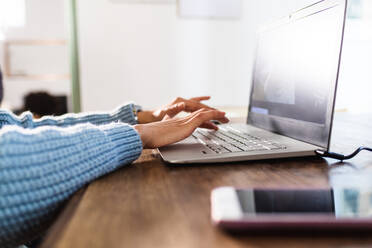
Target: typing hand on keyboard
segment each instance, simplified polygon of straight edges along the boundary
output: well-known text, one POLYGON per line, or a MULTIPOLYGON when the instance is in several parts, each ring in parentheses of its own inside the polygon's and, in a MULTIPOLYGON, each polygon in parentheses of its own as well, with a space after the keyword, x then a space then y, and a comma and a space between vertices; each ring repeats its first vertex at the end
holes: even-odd
POLYGON ((200 109, 183 118, 166 120, 159 122, 135 125, 134 127, 140 135, 144 148, 156 148, 164 146, 175 143, 179 141, 183 140, 191 135, 198 127, 202 127, 212 129, 218 129, 209 121, 217 119, 223 122, 227 122, 228 121, 225 116, 225 113, 217 110, 205 109, 200 109))

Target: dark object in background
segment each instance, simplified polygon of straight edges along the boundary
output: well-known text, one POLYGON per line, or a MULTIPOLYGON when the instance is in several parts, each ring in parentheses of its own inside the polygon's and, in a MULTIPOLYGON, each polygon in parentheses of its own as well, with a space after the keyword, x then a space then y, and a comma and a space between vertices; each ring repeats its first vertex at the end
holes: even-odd
POLYGON ((67 113, 68 112, 67 101, 67 97, 65 96, 54 96, 56 103, 55 111, 55 115, 62 115, 67 113))
POLYGON ((62 115, 67 113, 67 96, 53 96, 46 92, 33 92, 28 94, 24 98, 24 107, 20 110, 15 111, 16 114, 19 114, 25 111, 29 111, 33 113, 36 117, 40 117, 48 115, 62 115))
POLYGON ((35 115, 41 116, 48 115, 53 115, 54 113, 56 102, 53 96, 52 96, 46 92, 39 92, 35 93, 31 93, 25 96, 24 99, 24 108, 26 111, 30 111, 35 115))

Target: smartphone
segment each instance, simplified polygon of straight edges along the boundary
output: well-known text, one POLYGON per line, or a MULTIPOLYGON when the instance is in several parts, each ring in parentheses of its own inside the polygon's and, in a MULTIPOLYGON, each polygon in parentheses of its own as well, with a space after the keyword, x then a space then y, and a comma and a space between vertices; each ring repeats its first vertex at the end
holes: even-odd
POLYGON ((213 223, 220 227, 231 230, 256 230, 281 229, 326 229, 372 229, 372 188, 339 188, 317 189, 262 189, 258 188, 238 189, 231 187, 222 187, 213 190, 211 194, 211 215, 213 223))

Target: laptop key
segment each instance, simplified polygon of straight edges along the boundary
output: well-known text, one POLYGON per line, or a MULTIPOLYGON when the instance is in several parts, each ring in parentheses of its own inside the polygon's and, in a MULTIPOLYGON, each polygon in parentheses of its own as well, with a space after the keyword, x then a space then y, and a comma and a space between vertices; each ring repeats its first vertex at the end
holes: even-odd
POLYGON ((231 145, 231 144, 226 143, 222 145, 224 146, 223 147, 229 151, 232 152, 239 152, 244 151, 243 149, 239 148, 236 146, 231 145))
POLYGON ((214 145, 210 144, 205 146, 207 147, 213 151, 218 154, 226 153, 230 152, 230 151, 221 146, 217 145, 214 145))

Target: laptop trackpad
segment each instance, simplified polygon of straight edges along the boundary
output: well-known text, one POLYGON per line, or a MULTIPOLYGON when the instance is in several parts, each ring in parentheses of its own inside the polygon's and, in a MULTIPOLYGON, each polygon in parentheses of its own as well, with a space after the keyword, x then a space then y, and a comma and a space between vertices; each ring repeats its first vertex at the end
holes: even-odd
POLYGON ((178 160, 180 157, 183 158, 199 158, 203 157, 207 155, 216 155, 216 153, 209 149, 205 146, 199 143, 195 142, 195 138, 194 140, 187 139, 183 141, 175 144, 164 147, 159 149, 163 157, 166 161, 178 160))

